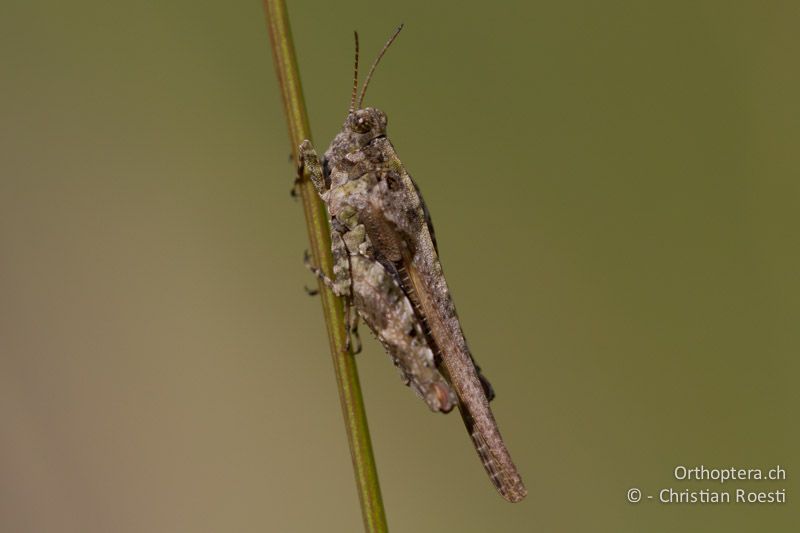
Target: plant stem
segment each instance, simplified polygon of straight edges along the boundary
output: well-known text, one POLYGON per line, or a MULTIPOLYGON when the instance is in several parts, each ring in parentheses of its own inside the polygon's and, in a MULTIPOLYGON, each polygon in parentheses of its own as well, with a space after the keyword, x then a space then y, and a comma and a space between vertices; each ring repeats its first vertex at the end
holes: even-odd
MULTIPOLYGON (((369 433, 366 415, 354 357, 346 347, 346 328, 341 300, 320 282, 319 287, 344 418, 365 528, 367 532, 384 532, 388 530, 369 433)), ((287 119, 290 140, 294 162, 298 161, 298 148, 302 141, 311 137, 285 2, 281 0, 264 0, 273 57, 287 119)), ((299 186, 308 229, 310 246, 314 262, 327 276, 332 277, 332 261, 327 213, 312 183, 305 176, 299 186)))

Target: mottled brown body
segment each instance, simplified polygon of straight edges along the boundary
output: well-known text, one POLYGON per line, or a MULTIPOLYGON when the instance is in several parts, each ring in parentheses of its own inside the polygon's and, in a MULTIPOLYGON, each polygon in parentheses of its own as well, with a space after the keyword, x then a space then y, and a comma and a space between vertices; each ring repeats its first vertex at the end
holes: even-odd
POLYGON ((433 352, 427 342, 423 325, 416 317, 410 302, 388 271, 379 262, 356 255, 351 257, 351 272, 353 284, 353 303, 359 314, 381 342, 397 367, 405 384, 409 385, 434 411, 449 412, 457 403, 457 398, 437 367, 433 352))
POLYGON ((355 98, 341 131, 330 144, 322 165, 308 140, 300 148, 301 160, 328 209, 335 265, 333 281, 318 273, 349 306, 353 306, 382 343, 401 371, 405 381, 426 401, 431 409, 446 412, 457 404, 480 457, 497 490, 509 501, 519 502, 527 492, 503 441, 489 406, 493 391, 474 363, 463 334, 441 266, 429 214, 416 185, 402 164, 386 135, 387 117, 382 111, 369 107, 360 109, 363 90, 357 106, 355 98))

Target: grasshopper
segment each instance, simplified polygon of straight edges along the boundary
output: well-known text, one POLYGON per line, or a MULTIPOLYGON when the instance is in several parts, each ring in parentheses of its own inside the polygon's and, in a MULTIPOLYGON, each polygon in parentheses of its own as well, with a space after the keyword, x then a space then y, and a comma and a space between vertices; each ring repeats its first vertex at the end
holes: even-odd
POLYGON ((306 260, 307 265, 335 294, 343 298, 348 325, 348 346, 361 318, 377 337, 400 371, 402 378, 427 404, 431 410, 445 413, 457 406, 490 479, 501 495, 510 502, 522 501, 527 492, 502 438, 489 405, 495 394, 471 356, 444 276, 429 212, 416 185, 400 160, 387 136, 387 115, 377 108, 362 106, 368 84, 383 55, 402 29, 402 24, 383 47, 370 69, 359 94, 358 89, 358 36, 355 32, 355 55, 354 78, 349 110, 341 131, 336 135, 321 160, 308 139, 299 148, 299 179, 308 174, 328 211, 334 264, 332 280, 306 260))

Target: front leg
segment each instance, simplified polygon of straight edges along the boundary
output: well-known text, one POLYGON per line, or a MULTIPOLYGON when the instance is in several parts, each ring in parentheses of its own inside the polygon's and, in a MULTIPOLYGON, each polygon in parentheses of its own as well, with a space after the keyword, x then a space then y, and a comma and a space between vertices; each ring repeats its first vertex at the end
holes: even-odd
POLYGON ((295 182, 295 189, 302 178, 304 171, 307 170, 310 178, 320 196, 328 190, 326 183, 322 164, 313 146, 309 140, 304 140, 299 147, 298 152, 299 161, 298 176, 295 182))

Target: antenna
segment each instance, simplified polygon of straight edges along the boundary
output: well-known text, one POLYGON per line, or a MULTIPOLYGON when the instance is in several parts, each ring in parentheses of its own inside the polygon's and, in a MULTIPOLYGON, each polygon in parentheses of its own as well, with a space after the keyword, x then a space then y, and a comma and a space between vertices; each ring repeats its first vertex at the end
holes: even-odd
POLYGON ((358 35, 357 31, 354 31, 355 45, 354 75, 353 85, 349 113, 353 113, 355 109, 355 104, 358 88, 358 77, 359 55, 359 42, 358 35))
POLYGON ((405 24, 400 24, 400 25, 386 43, 371 66, 358 99, 357 106, 360 109, 370 80, 376 68, 376 67, 387 50, 397 37, 405 24))

